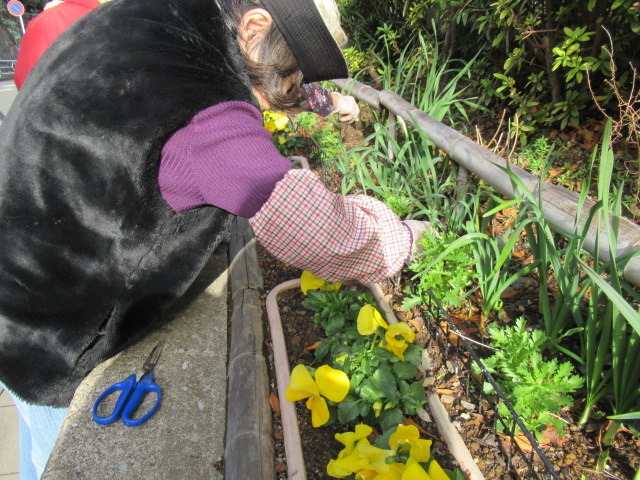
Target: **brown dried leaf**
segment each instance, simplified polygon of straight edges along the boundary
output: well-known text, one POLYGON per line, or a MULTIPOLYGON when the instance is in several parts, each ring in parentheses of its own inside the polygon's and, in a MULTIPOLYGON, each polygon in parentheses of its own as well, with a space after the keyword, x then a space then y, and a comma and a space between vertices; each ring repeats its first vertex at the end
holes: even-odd
POLYGON ((315 343, 304 348, 305 351, 309 351, 314 350, 320 345, 321 341, 319 341, 315 343))
POLYGON ((454 395, 457 393, 456 390, 454 390, 447 388, 443 388, 439 387, 437 390, 438 395, 439 394, 454 395))
POLYGON ((281 410, 280 409, 280 405, 278 397, 275 394, 271 393, 269 398, 269 402, 272 409, 274 413, 279 414, 281 410))
POLYGON ((415 329, 419 331, 421 330, 423 326, 421 323, 411 319, 408 319, 407 322, 411 324, 415 329))

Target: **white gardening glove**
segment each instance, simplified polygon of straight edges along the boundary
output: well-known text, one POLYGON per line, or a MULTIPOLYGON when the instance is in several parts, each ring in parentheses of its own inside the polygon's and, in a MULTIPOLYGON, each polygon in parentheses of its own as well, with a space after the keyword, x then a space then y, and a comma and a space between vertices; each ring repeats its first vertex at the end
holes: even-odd
POLYGON ((353 122, 358 117, 360 110, 357 102, 353 96, 343 95, 337 92, 330 92, 333 100, 334 107, 331 113, 339 113, 341 122, 349 123, 353 122))
POLYGON ((423 247, 419 245, 419 241, 421 237, 423 232, 428 229, 435 235, 438 236, 430 222, 425 221, 411 220, 404 220, 403 223, 411 230, 412 236, 412 243, 410 256, 406 262, 407 265, 413 261, 416 257, 422 253, 423 247))

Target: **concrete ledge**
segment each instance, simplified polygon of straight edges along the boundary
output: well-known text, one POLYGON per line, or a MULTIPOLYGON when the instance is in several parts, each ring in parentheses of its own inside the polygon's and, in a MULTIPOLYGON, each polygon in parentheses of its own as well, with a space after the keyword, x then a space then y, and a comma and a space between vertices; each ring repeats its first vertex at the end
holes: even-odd
POLYGON ((116 479, 139 480, 181 479, 198 480, 222 479, 222 460, 224 448, 226 409, 227 313, 228 280, 227 273, 227 251, 224 247, 216 252, 198 280, 172 315, 172 320, 137 344, 97 367, 78 388, 62 430, 43 476, 42 480, 71 480, 75 479, 108 480, 116 479), (166 340, 154 377, 164 392, 161 407, 152 418, 139 427, 126 427, 120 421, 106 427, 95 424, 91 416, 92 406, 99 393, 112 384, 139 370, 151 350, 162 339, 166 340))
POLYGON ((42 480, 173 480, 177 479, 200 480, 273 480, 275 455, 269 400, 269 380, 263 342, 262 275, 258 265, 253 234, 247 220, 238 218, 232 225, 229 249, 231 264, 229 268, 226 247, 218 250, 166 325, 129 349, 97 367, 78 388, 42 480), (105 388, 137 371, 160 339, 165 339, 165 346, 155 371, 156 380, 163 390, 163 402, 155 416, 139 427, 127 427, 119 422, 106 427, 95 424, 91 417, 91 410, 96 398, 105 388), (232 293, 230 348, 227 352, 228 291, 232 293))

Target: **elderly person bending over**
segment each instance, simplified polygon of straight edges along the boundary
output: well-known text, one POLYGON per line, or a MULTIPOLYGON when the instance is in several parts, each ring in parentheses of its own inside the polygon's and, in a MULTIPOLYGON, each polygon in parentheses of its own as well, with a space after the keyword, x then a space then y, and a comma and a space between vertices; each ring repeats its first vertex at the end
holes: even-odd
POLYGON ((365 196, 341 196, 330 193, 310 171, 291 169, 290 161, 279 154, 262 122, 261 108, 294 113, 305 108, 306 96, 300 92, 302 83, 348 77, 347 67, 335 39, 340 34, 334 0, 323 11, 324 17, 334 16, 332 36, 313 0, 145 0, 113 0, 81 17, 50 46, 30 73, 0 131, 0 380, 14 396, 23 422, 22 436, 34 444, 33 464, 20 466, 24 479, 40 475, 76 387, 94 367, 147 334, 194 281, 236 215, 249 218, 258 240, 279 259, 331 281, 354 279, 372 283, 397 273, 409 256, 416 236, 382 203, 365 196))

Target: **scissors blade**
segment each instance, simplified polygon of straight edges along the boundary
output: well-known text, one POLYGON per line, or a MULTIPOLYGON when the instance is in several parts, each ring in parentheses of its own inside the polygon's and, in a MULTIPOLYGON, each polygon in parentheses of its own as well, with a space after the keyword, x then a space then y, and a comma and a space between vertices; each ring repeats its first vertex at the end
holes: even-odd
POLYGON ((145 375, 151 373, 157 363, 163 348, 164 344, 164 339, 156 345, 152 351, 143 365, 142 370, 145 375))

